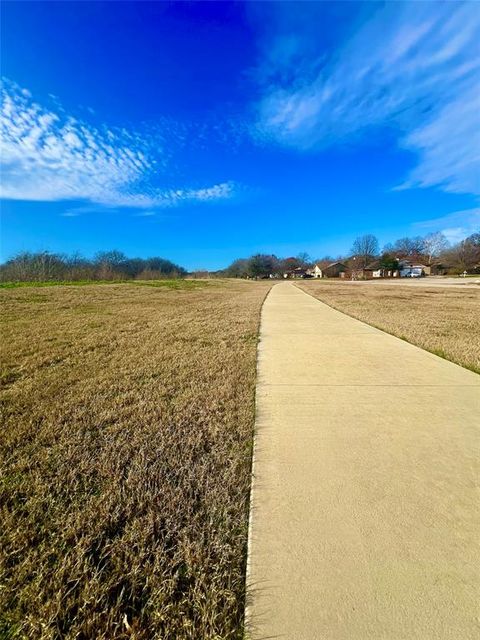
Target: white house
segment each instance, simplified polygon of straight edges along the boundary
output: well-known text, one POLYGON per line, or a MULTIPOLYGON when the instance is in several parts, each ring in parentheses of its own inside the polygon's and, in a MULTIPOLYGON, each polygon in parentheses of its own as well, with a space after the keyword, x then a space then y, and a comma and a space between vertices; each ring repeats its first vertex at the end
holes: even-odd
POLYGON ((403 259, 399 261, 400 277, 421 277, 426 275, 430 275, 431 271, 431 267, 409 259, 403 259))

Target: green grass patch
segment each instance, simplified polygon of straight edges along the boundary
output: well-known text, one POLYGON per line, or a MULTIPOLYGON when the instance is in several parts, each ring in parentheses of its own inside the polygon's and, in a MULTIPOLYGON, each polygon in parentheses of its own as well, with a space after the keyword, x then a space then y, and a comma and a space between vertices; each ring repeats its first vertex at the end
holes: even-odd
POLYGON ((103 285, 124 284, 146 286, 159 287, 176 290, 196 290, 208 286, 210 283, 206 281, 178 279, 167 279, 163 280, 90 280, 68 281, 40 281, 18 282, 0 282, 0 289, 6 289, 30 287, 74 286, 103 285))
POLYGON ((0 282, 0 289, 5 289, 29 287, 40 287, 63 286, 83 286, 90 285, 113 284, 119 284, 130 283, 133 281, 125 280, 81 280, 77 281, 42 281, 8 282, 0 282))

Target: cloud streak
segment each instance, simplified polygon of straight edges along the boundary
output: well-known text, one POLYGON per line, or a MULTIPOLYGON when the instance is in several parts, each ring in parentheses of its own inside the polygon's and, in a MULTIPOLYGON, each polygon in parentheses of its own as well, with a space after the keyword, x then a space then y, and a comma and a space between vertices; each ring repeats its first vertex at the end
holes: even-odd
POLYGON ((432 232, 441 231, 449 241, 453 244, 462 240, 469 235, 480 232, 480 208, 473 208, 465 210, 453 212, 441 217, 416 223, 412 225, 413 230, 418 233, 432 232))
POLYGON ((438 186, 449 192, 480 193, 478 174, 480 163, 479 93, 480 79, 480 13, 474 3, 411 3, 387 3, 357 30, 356 34, 326 59, 324 53, 314 56, 310 41, 302 57, 299 41, 279 35, 273 45, 278 51, 284 41, 287 50, 280 63, 281 67, 276 79, 269 59, 269 77, 259 74, 265 94, 258 107, 257 133, 280 144, 302 150, 317 150, 339 142, 366 135, 375 127, 390 127, 397 131, 400 146, 417 153, 418 163, 400 187, 405 188, 438 186), (285 68, 291 58, 300 72, 289 74, 296 79, 288 85, 277 78, 290 77, 285 68), (292 41, 296 47, 292 56, 292 41))
POLYGON ((105 207, 129 207, 143 209, 170 207, 183 202, 208 202, 233 197, 236 188, 234 182, 224 182, 201 188, 159 189, 152 184, 159 177, 166 161, 161 154, 154 157, 149 151, 149 146, 141 136, 123 129, 96 128, 58 111, 47 109, 34 102, 29 92, 9 82, 4 82, 1 91, 0 142, 2 148, 1 165, 2 181, 0 197, 7 199, 39 201, 83 200, 105 207))

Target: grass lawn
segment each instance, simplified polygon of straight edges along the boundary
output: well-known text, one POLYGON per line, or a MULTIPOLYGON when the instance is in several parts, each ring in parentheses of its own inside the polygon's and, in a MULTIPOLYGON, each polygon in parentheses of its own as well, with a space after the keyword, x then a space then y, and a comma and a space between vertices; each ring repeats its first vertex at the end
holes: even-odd
POLYGON ((208 285, 206 280, 188 280, 179 278, 177 279, 153 280, 99 280, 95 281, 89 280, 63 281, 32 281, 10 282, 0 282, 0 289, 5 289, 31 287, 39 288, 57 286, 89 286, 109 284, 122 284, 159 287, 170 289, 198 289, 208 285))
POLYGON ((433 286, 429 288, 427 283, 423 286, 399 285, 393 286, 376 283, 308 281, 297 286, 334 308, 474 371, 480 374, 480 291, 468 288, 462 289, 433 286))
POLYGON ((0 293, 2 312, 2 421, 0 475, 2 587, 0 591, 0 637, 38 639, 221 639, 242 638, 243 608, 257 338, 260 307, 271 283, 232 281, 174 283, 140 287, 138 282, 99 285, 4 288, 0 293))

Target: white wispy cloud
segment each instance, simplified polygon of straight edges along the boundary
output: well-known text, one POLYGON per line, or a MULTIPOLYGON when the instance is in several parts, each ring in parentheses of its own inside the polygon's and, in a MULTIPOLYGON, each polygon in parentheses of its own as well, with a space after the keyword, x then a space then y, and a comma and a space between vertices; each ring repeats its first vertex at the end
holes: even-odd
POLYGON ((70 218, 74 217, 78 217, 85 214, 98 213, 98 207, 94 204, 89 204, 84 206, 75 206, 67 209, 60 213, 60 216, 70 218))
POLYGON ((137 217, 152 217, 156 216, 156 212, 151 210, 143 210, 139 212, 134 214, 136 218, 137 217))
POLYGON ((462 240, 471 234, 480 232, 480 208, 472 208, 466 210, 456 211, 440 217, 415 223, 411 226, 414 233, 425 234, 423 233, 440 231, 446 237, 448 241, 454 244, 462 240))
POLYGON ((71 218, 80 216, 81 214, 81 213, 74 210, 68 210, 66 211, 61 213, 60 216, 65 217, 71 218))
MULTIPOLYGON (((4 80, 1 93, 0 135, 1 155, 1 179, 0 198, 39 201, 84 200, 104 207, 130 207, 144 209, 173 206, 182 202, 193 201, 205 202, 233 197, 236 185, 232 182, 224 182, 201 188, 161 189, 155 186, 164 165, 161 148, 155 157, 149 151, 149 144, 135 133, 122 129, 97 128, 64 114, 61 110, 46 109, 33 100, 30 92, 4 80)), ((78 215, 74 209, 63 214, 69 216, 78 215)))
POLYGON ((272 47, 286 46, 285 55, 279 57, 279 72, 275 74, 269 59, 267 78, 262 64, 259 76, 265 94, 259 105, 257 134, 301 150, 317 149, 361 135, 367 135, 373 126, 388 126, 398 131, 400 145, 419 154, 417 164, 401 188, 436 186, 454 192, 480 193, 480 141, 479 115, 480 99, 480 14, 477 3, 410 3, 387 3, 357 30, 356 34, 325 60, 325 52, 316 56, 309 41, 303 56, 298 39, 279 34, 272 47), (288 71, 289 60, 295 65, 288 71))

